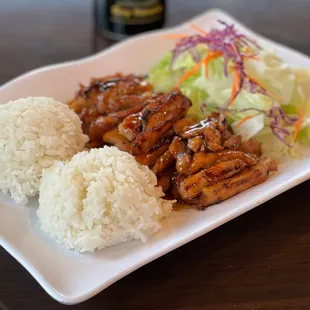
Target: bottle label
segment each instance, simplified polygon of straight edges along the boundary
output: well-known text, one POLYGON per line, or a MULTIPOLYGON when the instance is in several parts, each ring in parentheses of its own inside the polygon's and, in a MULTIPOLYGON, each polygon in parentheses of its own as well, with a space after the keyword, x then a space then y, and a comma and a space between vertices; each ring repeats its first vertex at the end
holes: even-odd
POLYGON ((150 24, 163 18, 164 11, 164 7, 162 1, 156 0, 146 0, 128 1, 115 1, 115 2, 110 8, 110 22, 115 23, 133 25, 150 24))

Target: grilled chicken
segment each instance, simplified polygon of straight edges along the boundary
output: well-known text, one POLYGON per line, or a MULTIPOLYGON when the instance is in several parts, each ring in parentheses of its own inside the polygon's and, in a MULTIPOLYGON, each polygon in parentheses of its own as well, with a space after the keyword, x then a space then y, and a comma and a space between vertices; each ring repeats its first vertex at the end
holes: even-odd
MULTIPOLYGON (((132 141, 136 138, 138 134, 140 134, 143 128, 142 113, 141 108, 140 113, 134 113, 126 117, 123 122, 119 125, 119 129, 122 134, 130 141, 132 141)), ((159 101, 156 99, 161 96, 153 94, 153 96, 146 99, 144 102, 146 107, 154 106, 159 104, 159 101)))
POLYGON ((135 116, 130 117, 130 123, 126 118, 120 127, 120 130, 128 140, 132 140, 137 149, 142 152, 148 151, 156 145, 164 133, 168 131, 173 125, 173 123, 184 116, 187 110, 191 105, 191 101, 181 94, 181 92, 176 90, 166 95, 161 95, 148 105, 139 113, 135 116), (132 128, 131 123, 134 119, 135 129, 134 131, 130 130, 132 128))
POLYGON ((186 117, 176 121, 173 125, 173 129, 176 134, 179 135, 188 128, 188 127, 193 125, 197 123, 197 120, 196 120, 192 118, 186 117))
POLYGON ((210 205, 220 202, 236 195, 252 187, 262 183, 266 181, 270 172, 277 170, 277 163, 269 158, 261 158, 258 164, 249 169, 244 171, 237 175, 227 179, 225 179, 213 185, 204 187, 201 192, 201 194, 198 199, 194 202, 199 209, 203 209, 210 205))
POLYGON ((188 139, 188 141, 187 145, 188 149, 194 152, 195 153, 199 151, 200 151, 203 146, 204 142, 204 140, 202 136, 198 136, 188 139))
POLYGON ((161 173, 173 164, 174 164, 175 160, 174 156, 173 155, 170 151, 171 150, 167 150, 157 159, 153 167, 152 166, 152 171, 157 175, 159 175, 161 173))
POLYGON ((204 135, 206 148, 212 152, 217 152, 223 150, 223 146, 221 144, 221 135, 219 131, 213 126, 207 126, 204 128, 203 135, 204 135))
POLYGON ((242 141, 240 146, 239 149, 240 151, 256 155, 256 156, 260 157, 262 153, 261 144, 260 142, 254 139, 250 139, 246 141, 242 141))
POLYGON ((214 119, 208 117, 204 120, 200 122, 190 126, 184 128, 184 129, 179 135, 183 138, 189 139, 198 136, 202 136, 205 128, 208 126, 214 126, 214 119))
POLYGON ((224 148, 232 150, 237 150, 239 147, 242 140, 242 139, 241 135, 231 135, 225 142, 224 140, 223 146, 224 148))
POLYGON ((157 182, 157 186, 160 186, 162 188, 163 192, 167 192, 171 187, 172 184, 171 177, 169 174, 165 174, 158 176, 157 182))
POLYGON ((103 146, 102 136, 104 133, 114 128, 128 116, 134 113, 140 112, 147 103, 147 100, 153 96, 153 87, 141 76, 116 74, 98 79, 92 79, 90 85, 86 87, 81 85, 79 91, 75 97, 68 103, 69 107, 75 111, 79 115, 82 122, 82 126, 83 132, 90 136, 88 147, 93 146, 103 146))
POLYGON ((90 141, 102 141, 103 144, 102 138, 103 134, 109 131, 115 127, 116 127, 118 123, 118 119, 115 118, 110 116, 104 116, 100 115, 94 121, 93 120, 89 126, 89 130, 88 135, 90 139, 90 141))
POLYGON ((180 137, 175 137, 169 147, 169 150, 173 156, 176 160, 176 169, 178 173, 182 175, 183 174, 188 176, 189 172, 191 161, 191 157, 190 153, 185 144, 180 137))
POLYGON ((125 151, 129 153, 131 153, 132 146, 130 142, 123 136, 120 134, 118 128, 115 128, 107 132, 103 135, 103 139, 104 143, 109 144, 107 145, 112 145, 123 151, 125 151))
POLYGON ((251 166, 256 164, 257 163, 257 159, 255 155, 248 154, 240 151, 234 151, 227 150, 217 153, 217 160, 222 162, 234 159, 240 159, 247 163, 247 165, 249 165, 251 166))
MULTIPOLYGON (((179 134, 181 137, 189 139, 199 135, 203 135, 204 131, 206 127, 213 127, 218 130, 221 134, 221 135, 225 135, 225 132, 230 130, 229 129, 225 117, 224 119, 222 114, 217 113, 213 113, 207 117, 203 120, 197 123, 190 126, 185 127, 183 131, 179 134)), ((232 134, 230 132, 229 134, 225 140, 232 134)))
POLYGON ((77 113, 81 112, 81 108, 87 108, 91 105, 95 105, 100 115, 108 114, 114 112, 132 107, 141 102, 141 98, 152 95, 153 88, 152 85, 147 82, 143 76, 125 75, 118 73, 117 74, 100 78, 93 78, 89 86, 86 87, 82 85, 80 86, 80 90, 74 99, 69 102, 69 107, 73 109, 77 113))
POLYGON ((214 153, 200 152, 198 152, 193 155, 191 164, 189 170, 190 170, 190 174, 193 174, 204 168, 208 168, 215 164, 218 159, 218 154, 214 153))
POLYGON ((159 147, 154 150, 150 151, 151 152, 140 153, 135 156, 136 159, 140 164, 149 166, 153 165, 156 160, 169 148, 169 143, 166 143, 159 147))
POLYGON ((216 183, 222 180, 230 177, 236 174, 242 170, 246 165, 246 163, 239 159, 219 163, 207 169, 201 171, 196 174, 190 176, 185 179, 180 183, 178 188, 181 196, 183 200, 187 202, 196 197, 201 191, 203 187, 211 185, 216 183))
POLYGON ((245 162, 246 164, 251 166, 256 164, 257 163, 257 159, 252 155, 244 153, 240 151, 234 151, 226 150, 221 152, 215 153, 202 152, 198 152, 193 155, 190 167, 190 174, 194 174, 195 173, 201 169, 207 168, 213 165, 217 162, 223 162, 236 159, 239 159, 245 162))
POLYGON ((143 103, 141 104, 137 104, 136 106, 123 110, 117 111, 105 116, 100 115, 93 121, 92 122, 89 127, 89 132, 88 134, 91 141, 95 140, 99 140, 102 139, 103 134, 108 131, 114 128, 128 116, 141 110, 145 104, 143 103))

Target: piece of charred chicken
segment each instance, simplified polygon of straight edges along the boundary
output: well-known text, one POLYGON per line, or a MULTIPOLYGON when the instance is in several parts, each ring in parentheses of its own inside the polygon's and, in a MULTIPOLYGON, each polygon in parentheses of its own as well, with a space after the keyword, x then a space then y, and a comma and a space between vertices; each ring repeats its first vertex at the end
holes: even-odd
POLYGON ((174 90, 167 94, 161 95, 157 97, 140 112, 131 115, 124 119, 124 120, 119 127, 120 132, 130 141, 132 141, 136 152, 147 152, 155 148, 162 138, 169 130, 173 128, 173 124, 179 119, 183 118, 191 104, 190 100, 186 97, 178 90, 174 90))
POLYGON ((154 97, 152 85, 147 82, 144 77, 132 75, 124 75, 117 73, 117 74, 100 78, 93 78, 89 86, 80 85, 80 89, 74 98, 68 103, 69 107, 77 113, 81 119, 83 132, 89 136, 90 140, 87 147, 98 147, 103 145, 102 136, 107 132, 116 127, 127 117, 142 110, 150 101, 154 97))
POLYGON ((249 169, 242 170, 237 174, 230 178, 227 178, 216 183, 202 188, 201 193, 198 197, 191 202, 199 208, 197 209, 203 209, 202 210, 211 205, 218 203, 234 196, 252 187, 260 184, 265 182, 271 172, 277 171, 277 164, 275 161, 265 157, 260 159, 257 165, 255 165, 249 169))

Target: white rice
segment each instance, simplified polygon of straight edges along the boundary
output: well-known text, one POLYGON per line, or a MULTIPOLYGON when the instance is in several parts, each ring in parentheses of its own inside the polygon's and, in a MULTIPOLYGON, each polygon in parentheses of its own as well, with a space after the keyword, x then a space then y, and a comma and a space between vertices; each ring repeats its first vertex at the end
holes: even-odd
POLYGON ((148 167, 138 164, 132 155, 121 151, 114 147, 105 147, 101 149, 93 149, 88 152, 82 152, 76 155, 68 162, 55 162, 53 166, 44 170, 40 190, 38 215, 44 231, 68 248, 83 252, 87 251, 91 252, 133 239, 139 239, 145 242, 149 236, 157 232, 161 227, 160 220, 170 214, 173 202, 162 199, 163 193, 160 187, 156 187, 156 177, 148 167))
POLYGON ((82 133, 80 120, 76 114, 65 105, 56 101, 51 98, 39 97, 28 97, 0 105, 0 188, 4 194, 9 192, 14 200, 19 203, 24 204, 28 203, 28 197, 35 196, 38 192, 42 169, 51 166, 55 160, 66 160, 71 158, 75 154, 83 149, 88 138, 82 133))

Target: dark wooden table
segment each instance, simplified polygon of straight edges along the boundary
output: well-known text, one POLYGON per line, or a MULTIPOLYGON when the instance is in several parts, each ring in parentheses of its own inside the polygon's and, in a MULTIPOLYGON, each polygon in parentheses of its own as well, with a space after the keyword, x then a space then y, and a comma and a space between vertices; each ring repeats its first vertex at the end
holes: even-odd
MULTIPOLYGON (((147 265, 113 285, 89 301, 73 307, 73 309, 208 309, 310 309, 310 182, 306 182, 206 235, 147 265)), ((0 84, 27 70, 44 65, 82 57, 93 52, 94 33, 91 2, 84 0, 55 0, 51 1, 29 0, 0 0, 0 84)), ((170 0, 167 25, 174 25, 213 7, 218 7, 227 11, 257 32, 310 55, 310 0, 170 0)), ((10 255, 0 248, 0 310, 39 309, 64 309, 65 307, 52 300, 37 283, 10 255)), ((100 39, 100 47, 106 47, 112 43, 100 39)))

